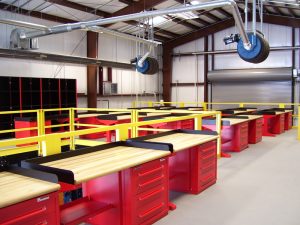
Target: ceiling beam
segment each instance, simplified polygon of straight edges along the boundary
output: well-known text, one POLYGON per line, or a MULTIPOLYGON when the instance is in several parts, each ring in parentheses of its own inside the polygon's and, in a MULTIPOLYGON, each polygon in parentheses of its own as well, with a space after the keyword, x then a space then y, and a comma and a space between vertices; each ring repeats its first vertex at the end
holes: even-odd
POLYGON ((216 22, 219 21, 223 20, 218 17, 214 15, 208 11, 202 10, 198 10, 200 11, 196 11, 198 12, 204 16, 205 16, 212 20, 216 22))
MULTIPOLYGON (((215 23, 205 27, 189 33, 182 36, 173 40, 164 43, 164 46, 168 46, 166 47, 169 48, 173 49, 173 48, 198 39, 203 37, 234 26, 235 22, 233 18, 229 18, 219 22, 215 23)), ((298 18, 283 16, 264 14, 264 22, 266 23, 285 26, 288 26, 296 28, 300 28, 300 18, 298 18)), ((250 16, 248 20, 251 20, 250 16)))
POLYGON ((180 19, 169 15, 165 16, 174 22, 178 24, 180 24, 189 28, 193 30, 198 30, 200 27, 197 26, 188 22, 186 21, 188 20, 180 19))
POLYGON ((103 11, 87 6, 74 2, 69 1, 65 0, 47 0, 48 2, 63 6, 67 7, 81 11, 88 13, 94 14, 101 17, 106 17, 110 15, 109 13, 103 11))
POLYGON ((48 14, 39 12, 40 11, 31 11, 11 5, 4 3, 0 3, 0 9, 3 10, 15 13, 16 12, 19 14, 33 17, 50 21, 60 23, 73 23, 78 22, 73 20, 61 17, 48 14))
POLYGON ((287 7, 288 12, 294 17, 298 17, 293 10, 294 9, 288 8, 287 7))
POLYGON ((281 11, 274 3, 270 2, 270 7, 274 10, 277 15, 283 16, 282 12, 281 11))
POLYGON ((232 17, 232 14, 228 12, 222 8, 218 8, 214 10, 225 16, 226 17, 232 17))
POLYGON ((119 0, 119 2, 129 5, 136 3, 132 0, 119 0))
POLYGON ((133 4, 129 5, 126 7, 111 14, 110 17, 112 17, 124 15, 128 14, 137 13, 142 11, 147 10, 154 7, 159 4, 167 0, 141 0, 137 2, 136 2, 133 4))

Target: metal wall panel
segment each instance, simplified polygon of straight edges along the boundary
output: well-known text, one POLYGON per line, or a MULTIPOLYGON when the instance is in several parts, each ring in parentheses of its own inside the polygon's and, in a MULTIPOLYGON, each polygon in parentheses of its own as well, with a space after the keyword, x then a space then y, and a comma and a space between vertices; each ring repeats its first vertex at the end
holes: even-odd
MULTIPOLYGON (((244 82, 230 83, 211 83, 211 101, 214 102, 281 102, 285 103, 291 102, 291 95, 292 93, 291 88, 292 86, 291 81, 268 81, 264 82, 252 82, 248 83, 244 82)), ((216 108, 225 108, 229 106, 223 106, 221 107, 213 107, 216 108)), ((266 106, 262 108, 267 108, 266 106)))
POLYGON ((287 81, 291 80, 292 74, 292 69, 290 68, 263 68, 261 69, 247 69, 225 70, 216 70, 208 72, 208 80, 213 83, 218 82, 249 82, 270 81, 287 81))

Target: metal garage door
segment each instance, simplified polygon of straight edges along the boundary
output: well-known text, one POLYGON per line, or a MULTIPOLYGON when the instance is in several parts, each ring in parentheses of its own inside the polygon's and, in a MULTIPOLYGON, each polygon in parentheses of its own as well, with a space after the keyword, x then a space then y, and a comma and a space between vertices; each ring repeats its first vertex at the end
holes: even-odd
POLYGON ((210 83, 210 101, 213 102, 291 102, 292 96, 292 68, 273 68, 271 69, 258 69, 236 70, 224 70, 212 71, 208 73, 208 79, 210 83))

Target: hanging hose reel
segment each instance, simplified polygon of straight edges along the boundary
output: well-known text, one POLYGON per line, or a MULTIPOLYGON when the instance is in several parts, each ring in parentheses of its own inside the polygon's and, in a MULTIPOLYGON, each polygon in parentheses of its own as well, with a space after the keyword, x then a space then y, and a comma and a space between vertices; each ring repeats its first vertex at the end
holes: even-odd
POLYGON ((251 63, 260 63, 262 62, 268 57, 270 49, 269 44, 262 34, 263 33, 261 33, 257 31, 255 35, 253 32, 251 32, 247 33, 249 39, 251 43, 251 48, 248 50, 244 48, 243 41, 239 39, 237 46, 237 51, 240 57, 244 60, 251 63))

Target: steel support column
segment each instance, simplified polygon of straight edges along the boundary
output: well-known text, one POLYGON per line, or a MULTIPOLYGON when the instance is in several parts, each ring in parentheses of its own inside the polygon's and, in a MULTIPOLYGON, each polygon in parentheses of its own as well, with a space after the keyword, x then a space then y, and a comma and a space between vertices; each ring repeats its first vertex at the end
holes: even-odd
MULTIPOLYGON (((87 68, 87 90, 88 108, 97 108, 97 76, 98 66, 96 65, 88 65, 87 68)), ((98 33, 92 32, 87 32, 87 57, 92 58, 98 58, 98 33)))

